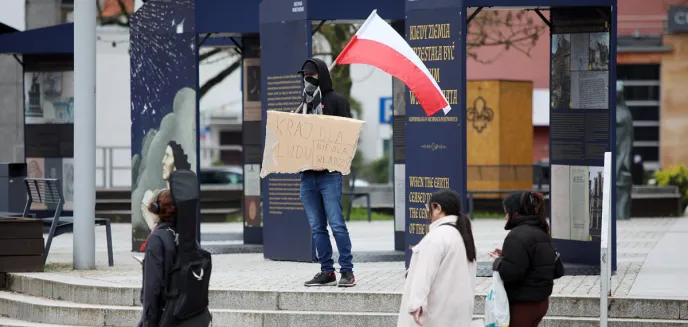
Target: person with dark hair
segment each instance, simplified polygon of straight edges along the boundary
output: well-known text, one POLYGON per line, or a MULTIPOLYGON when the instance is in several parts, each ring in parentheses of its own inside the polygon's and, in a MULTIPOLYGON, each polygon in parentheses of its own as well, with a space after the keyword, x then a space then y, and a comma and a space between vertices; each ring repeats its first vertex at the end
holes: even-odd
POLYGON ((470 220, 463 214, 460 194, 450 190, 442 190, 430 195, 426 205, 426 211, 431 223, 428 227, 428 232, 418 244, 414 247, 405 285, 398 320, 397 327, 423 326, 428 327, 462 327, 471 325, 474 307, 474 296, 476 285, 476 250, 470 220))
POLYGON ((177 210, 170 191, 165 189, 157 192, 155 197, 147 208, 156 218, 156 225, 145 243, 145 254, 143 262, 143 286, 141 290, 140 299, 143 306, 142 317, 138 327, 158 326, 165 306, 165 288, 167 284, 167 277, 172 268, 176 254, 176 246, 175 241, 177 210))
POLYGON ((559 255, 553 247, 543 195, 536 192, 520 192, 511 194, 504 200, 503 204, 506 215, 506 221, 505 229, 510 231, 505 239, 501 250, 496 248, 490 255, 495 258, 493 270, 498 272, 503 282, 509 300, 510 312, 510 327, 529 327, 538 326, 548 310, 549 300, 553 288, 554 280, 563 275, 563 265, 559 259, 559 255))
MULTIPOLYGON (((352 246, 348 230, 342 212, 342 194, 343 178, 340 172, 326 170, 320 167, 314 167, 301 172, 300 191, 300 198, 307 216, 321 269, 313 278, 305 282, 305 286, 329 286, 350 287, 356 284, 353 269, 352 246), (332 247, 327 229, 328 223, 332 231, 339 251, 340 279, 337 283, 332 253, 332 247)), ((349 102, 346 98, 334 91, 328 67, 324 61, 316 58, 307 59, 299 72, 304 78, 303 104, 305 111, 309 114, 351 117, 349 102)))
MULTIPOLYGON (((188 157, 185 153, 182 147, 175 141, 170 141, 168 144, 168 148, 170 151, 173 159, 174 169, 190 170, 191 166, 188 161, 188 157)), ((166 156, 168 155, 168 151, 166 151, 166 156)), ((163 160, 163 164, 166 162, 163 160)))

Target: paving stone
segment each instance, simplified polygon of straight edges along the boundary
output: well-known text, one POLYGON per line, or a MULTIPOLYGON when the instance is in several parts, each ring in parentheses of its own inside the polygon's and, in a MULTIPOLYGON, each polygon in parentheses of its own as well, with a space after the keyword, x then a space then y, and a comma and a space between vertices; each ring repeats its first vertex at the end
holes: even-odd
MULTIPOLYGON (((65 235, 55 238, 48 261, 47 273, 26 274, 30 276, 78 284, 139 288, 141 284, 141 268, 139 263, 132 258, 131 247, 131 233, 129 224, 113 224, 113 236, 115 255, 115 267, 107 267, 104 229, 96 229, 96 257, 98 269, 90 271, 76 271, 71 269, 72 255, 72 235, 65 235)), ((311 292, 316 290, 304 287, 303 283, 320 270, 317 263, 302 263, 265 260, 262 253, 237 253, 235 254, 213 255, 213 269, 211 289, 218 290, 226 289, 311 292)), ((637 218, 629 221, 619 221, 617 227, 619 257, 617 271, 612 278, 613 296, 623 296, 627 295, 642 265, 642 261, 667 231, 675 223, 677 218, 655 218, 641 219, 637 218)), ((375 262, 371 260, 354 261, 357 284, 352 290, 332 288, 332 292, 389 292, 398 293, 403 290, 405 271, 404 263, 400 261, 375 262)), ((382 253, 388 257, 402 257, 393 251, 393 221, 376 221, 371 223, 365 222, 352 222, 348 224, 355 253, 373 257, 382 253)), ((487 253, 500 245, 507 233, 503 228, 503 220, 478 219, 472 222, 480 261, 488 260, 487 253)), ((592 276, 566 276, 554 282, 554 295, 580 295, 599 296, 599 278, 592 276)), ((236 234, 242 230, 241 224, 204 224, 201 229, 212 231, 209 237, 211 241, 202 243, 217 246, 237 245, 233 240, 221 242, 225 239, 236 239, 236 234), (223 238, 222 233, 231 235, 223 238)), ((476 292, 485 293, 490 287, 490 278, 478 278, 476 292)), ((121 296, 112 300, 124 304, 131 295, 136 299, 138 294, 129 295, 125 289, 121 296)), ((59 289, 43 291, 61 293, 59 289)))

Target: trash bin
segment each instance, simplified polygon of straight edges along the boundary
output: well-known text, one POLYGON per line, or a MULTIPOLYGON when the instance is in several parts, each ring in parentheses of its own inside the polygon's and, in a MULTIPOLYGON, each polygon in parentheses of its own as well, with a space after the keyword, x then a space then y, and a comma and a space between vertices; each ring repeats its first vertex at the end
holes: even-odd
POLYGON ((22 213, 27 200, 26 191, 24 180, 27 175, 27 168, 25 163, 8 163, 4 162, 0 164, 0 212, 7 213, 22 213))

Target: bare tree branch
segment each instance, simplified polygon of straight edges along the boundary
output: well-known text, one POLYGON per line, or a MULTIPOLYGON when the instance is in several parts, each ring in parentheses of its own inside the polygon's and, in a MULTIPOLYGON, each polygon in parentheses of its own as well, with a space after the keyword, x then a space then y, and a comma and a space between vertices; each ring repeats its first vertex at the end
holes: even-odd
POLYGON ((208 91, 209 91, 215 86, 219 84, 236 70, 240 67, 241 60, 237 60, 215 76, 204 83, 201 87, 199 93, 201 99, 208 91))
POLYGON ((220 48, 216 48, 202 54, 199 54, 199 62, 207 59, 219 53, 224 51, 226 49, 220 48))
POLYGON ((541 33, 545 30, 545 26, 538 22, 534 21, 530 14, 524 11, 513 12, 511 11, 504 13, 496 11, 485 11, 480 13, 472 20, 467 32, 467 56, 477 62, 484 64, 488 64, 493 62, 500 57, 503 53, 512 49, 523 53, 528 56, 530 56, 531 51, 536 45, 541 33), (476 52, 477 49, 485 47, 502 47, 502 49, 497 55, 490 59, 480 58, 476 52))

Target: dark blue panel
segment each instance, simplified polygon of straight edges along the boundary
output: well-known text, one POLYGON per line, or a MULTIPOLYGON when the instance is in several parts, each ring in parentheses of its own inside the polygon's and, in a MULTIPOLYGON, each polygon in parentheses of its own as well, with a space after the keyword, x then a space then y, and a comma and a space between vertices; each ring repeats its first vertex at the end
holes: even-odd
POLYGON ((198 33, 238 33, 243 34, 254 33, 258 33, 259 29, 259 6, 260 0, 196 0, 196 20, 197 24, 196 29, 198 33))
POLYGON ((365 20, 375 8, 379 16, 384 19, 403 20, 405 16, 405 0, 352 0, 344 1, 322 0, 309 0, 308 5, 308 18, 312 20, 365 20))
MULTIPOLYGON (((556 54, 550 52, 550 68, 551 72, 550 87, 551 97, 550 120, 550 164, 568 166, 591 166, 602 167, 604 163, 604 152, 612 151, 613 161, 615 157, 616 76, 615 69, 616 50, 615 29, 616 10, 608 7, 586 8, 573 8, 551 9, 552 36, 569 35, 568 39, 552 40, 553 45, 559 44, 556 54), (579 74, 585 74, 594 70, 606 75, 608 79, 607 89, 609 100, 599 108, 589 109, 571 108, 575 103, 571 91, 571 84, 578 82, 572 76, 579 74), (579 67, 574 66, 570 49, 576 48, 572 41, 591 35, 588 33, 609 33, 610 37, 608 47, 608 69, 593 66, 579 67)), ((591 219, 589 241, 566 239, 554 239, 554 243, 565 262, 579 264, 600 265, 600 242, 596 219, 591 219)), ((612 248, 612 269, 616 269, 616 206, 614 169, 612 169, 611 183, 612 237, 610 241, 612 248)), ((560 224, 572 224, 557 217, 550 207, 550 222, 553 231, 559 229, 560 224)), ((552 182, 560 179, 551 178, 550 191, 552 182)), ((570 206, 581 205, 571 203, 570 206)))
MULTIPOLYGON (((314 258, 314 250, 309 224, 296 193, 299 194, 299 174, 287 175, 274 174, 262 179, 261 196, 262 196, 264 257, 268 259, 279 260, 302 261, 311 262, 314 258)), ((279 78, 286 82, 293 80, 300 82, 301 78, 297 73, 306 59, 310 56, 311 48, 311 25, 309 21, 302 20, 273 23, 261 24, 260 36, 261 50, 261 68, 262 136, 265 135, 265 124, 267 120, 267 109, 277 106, 287 110, 291 109, 280 104, 284 102, 293 102, 280 96, 273 101, 270 94, 272 83, 268 83, 268 78, 279 78)), ((262 148, 266 147, 263 138, 262 148)), ((298 97, 294 109, 298 104, 298 97)))
POLYGON ((461 0, 406 0, 406 11, 412 10, 427 9, 435 9, 453 7, 458 7, 460 8, 465 1, 461 0))
MULTIPOLYGON (((230 37, 211 37, 207 39, 206 39, 201 46, 202 47, 213 47, 232 46, 236 46, 230 37)), ((239 46, 241 46, 241 37, 233 37, 234 41, 236 41, 239 46)))
POLYGON ((196 126, 197 118, 197 35, 194 30, 193 0, 178 0, 173 3, 166 1, 148 1, 134 16, 131 29, 131 129, 132 171, 132 208, 133 250, 138 251, 142 242, 146 239, 149 229, 142 216, 141 209, 142 198, 145 192, 168 187, 163 179, 162 161, 170 140, 179 144, 184 152, 174 158, 176 167, 182 167, 182 161, 186 161, 192 169, 198 166, 198 151, 196 126), (179 33, 178 25, 183 22, 183 32, 179 33))
POLYGON ((47 54, 56 53, 69 54, 73 53, 74 44, 73 40, 74 30, 74 24, 70 23, 48 27, 0 35, 0 53, 27 54, 47 54))
MULTIPOLYGON (((285 21, 306 20, 307 16, 308 0, 264 0, 260 3, 259 16, 259 20, 260 24, 281 22, 285 21)), ((261 25, 261 32, 263 27, 261 25)))
POLYGON ((406 100, 406 129, 405 133, 406 167, 406 240, 407 266, 412 252, 411 248, 418 243, 427 232, 428 221, 425 206, 429 194, 443 188, 449 188, 465 195, 466 186, 464 170, 466 161, 465 154, 465 122, 464 110, 465 102, 461 94, 465 88, 465 77, 461 37, 463 21, 460 14, 461 7, 450 8, 413 10, 406 11, 406 40, 413 47, 441 47, 440 58, 420 57, 434 74, 435 78, 447 97, 452 109, 446 116, 442 110, 429 119, 419 104, 415 104, 407 87, 406 100), (449 34, 444 38, 431 38, 426 34, 417 34, 416 27, 448 23, 449 34))
POLYGON ((553 244, 554 246, 560 254, 563 261, 567 263, 583 264, 587 265, 598 266, 600 265, 600 241, 581 241, 558 239, 553 239, 553 244))
MULTIPOLYGON (((617 27, 618 9, 615 1, 611 9, 611 24, 610 35, 612 35, 610 42, 610 49, 609 72, 610 76, 609 83, 609 90, 616 90, 616 80, 617 74, 616 70, 617 56, 617 27)), ((611 215, 612 219, 611 226, 611 238, 610 242, 611 246, 612 259, 611 263, 612 271, 616 271, 617 267, 617 207, 616 203, 617 199, 616 191, 617 193, 616 182, 617 178, 615 169, 612 169, 612 182, 613 180, 611 195, 612 202, 611 207, 611 215)), ((616 100, 616 96, 610 96, 610 117, 615 117, 610 123, 610 141, 612 156, 612 162, 616 163, 617 158, 616 147, 616 111, 617 105, 616 100)))
MULTIPOLYGON (((589 6, 609 6, 616 5, 617 1, 615 0, 463 0, 464 6, 469 7, 543 7, 547 8, 556 7, 589 6)), ((414 0, 406 0, 410 2, 414 0)))

